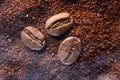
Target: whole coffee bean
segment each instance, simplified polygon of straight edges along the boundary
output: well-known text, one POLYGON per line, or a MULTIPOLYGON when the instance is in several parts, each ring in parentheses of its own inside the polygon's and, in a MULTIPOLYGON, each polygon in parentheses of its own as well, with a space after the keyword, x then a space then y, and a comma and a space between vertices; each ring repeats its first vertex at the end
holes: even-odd
POLYGON ((40 50, 45 46, 46 42, 45 36, 41 33, 38 29, 31 26, 29 26, 25 28, 21 33, 21 38, 24 44, 29 48, 33 50, 40 50))
POLYGON ((63 34, 68 31, 71 27, 73 23, 73 20, 72 15, 71 17, 69 13, 60 13, 58 14, 57 14, 49 18, 46 22, 45 27, 48 33, 53 36, 59 36, 63 34))
POLYGON ((77 59, 81 51, 81 40, 79 38, 75 37, 69 37, 65 39, 60 45, 58 49, 58 57, 61 62, 66 65, 69 65, 75 62, 77 59))

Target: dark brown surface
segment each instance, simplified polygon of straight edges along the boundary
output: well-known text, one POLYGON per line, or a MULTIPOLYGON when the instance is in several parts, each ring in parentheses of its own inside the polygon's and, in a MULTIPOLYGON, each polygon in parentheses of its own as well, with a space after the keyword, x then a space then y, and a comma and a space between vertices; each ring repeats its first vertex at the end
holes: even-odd
POLYGON ((99 76, 104 75, 108 77, 110 76, 106 74, 114 75, 113 76, 113 77, 119 80, 120 80, 120 25, 120 1, 118 0, 45 0, 47 1, 42 0, 40 3, 40 0, 0 0, 0 80, 99 80, 99 76), (57 54, 57 50, 59 45, 67 36, 75 36, 81 39, 82 43, 82 50, 81 54, 79 58, 73 65, 67 66, 63 65, 58 59, 56 55, 57 54), (73 16, 74 20, 73 28, 67 33, 62 36, 58 37, 55 37, 49 36, 46 32, 44 28, 45 22, 48 18, 55 14, 59 13, 61 12, 69 12, 73 16), (47 44, 45 48, 41 51, 33 51, 25 47, 23 43, 21 42, 20 35, 21 31, 28 25, 31 25, 36 27, 37 28, 46 36, 47 40, 47 44))

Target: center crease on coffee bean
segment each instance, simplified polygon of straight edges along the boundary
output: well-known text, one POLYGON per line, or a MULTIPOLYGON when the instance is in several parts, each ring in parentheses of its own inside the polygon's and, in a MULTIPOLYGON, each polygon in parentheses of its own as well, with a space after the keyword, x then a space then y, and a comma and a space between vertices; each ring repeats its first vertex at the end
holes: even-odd
POLYGON ((45 40, 41 40, 32 34, 29 30, 25 29, 24 32, 28 34, 30 37, 36 41, 39 41, 37 42, 41 43, 45 40))
POLYGON ((50 27, 47 28, 50 30, 52 30, 58 28, 58 27, 70 22, 71 18, 70 20, 70 16, 69 18, 59 20, 53 23, 54 24, 50 27))
POLYGON ((70 47, 70 51, 67 56, 67 57, 62 61, 67 62, 68 59, 71 55, 75 49, 74 47, 75 45, 73 41, 71 48, 70 47))

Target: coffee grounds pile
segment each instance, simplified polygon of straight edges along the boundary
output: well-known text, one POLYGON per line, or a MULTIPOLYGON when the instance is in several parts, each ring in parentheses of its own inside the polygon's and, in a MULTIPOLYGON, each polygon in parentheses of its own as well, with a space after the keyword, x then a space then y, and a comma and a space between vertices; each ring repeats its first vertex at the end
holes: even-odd
POLYGON ((0 0, 0 80, 106 80, 110 80, 114 79, 116 80, 120 80, 120 1, 118 0, 0 0), (57 53, 58 47, 63 40, 70 36, 75 36, 82 40, 82 50, 78 59, 74 64, 67 66, 63 65, 59 60, 57 56, 56 57, 57 53), (45 23, 47 19, 56 14, 60 13, 63 12, 69 12, 74 19, 74 23, 71 30, 67 32, 67 33, 63 35, 58 37, 49 36, 45 29, 45 23), (22 42, 20 36, 22 30, 28 26, 33 26, 40 30, 46 37, 47 39, 47 45, 40 51, 33 51, 27 48, 22 42))

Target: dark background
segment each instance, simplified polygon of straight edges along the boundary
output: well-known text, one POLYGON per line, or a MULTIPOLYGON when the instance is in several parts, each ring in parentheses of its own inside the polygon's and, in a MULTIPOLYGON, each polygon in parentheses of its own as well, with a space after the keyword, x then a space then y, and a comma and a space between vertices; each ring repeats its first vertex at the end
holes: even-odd
POLYGON ((110 80, 120 80, 120 1, 118 0, 0 0, 0 80, 100 80, 101 76, 103 76, 103 78, 111 77, 112 79, 110 80), (78 59, 75 63, 69 66, 66 66, 61 63, 58 59, 56 55, 57 55, 57 50, 59 45, 64 39, 68 37, 69 36, 75 36, 82 40, 82 50, 78 59), (72 17, 73 15, 74 21, 74 25, 73 23, 72 29, 65 34, 59 37, 53 37, 47 34, 47 33, 44 28, 45 27, 45 23, 48 18, 60 12, 67 12, 71 14, 72 17), (39 51, 33 51, 25 47, 20 38, 20 35, 21 31, 27 26, 33 26, 40 30, 46 37, 47 39, 47 44, 45 48, 43 50, 39 51))

